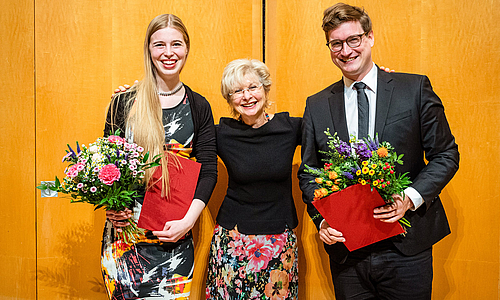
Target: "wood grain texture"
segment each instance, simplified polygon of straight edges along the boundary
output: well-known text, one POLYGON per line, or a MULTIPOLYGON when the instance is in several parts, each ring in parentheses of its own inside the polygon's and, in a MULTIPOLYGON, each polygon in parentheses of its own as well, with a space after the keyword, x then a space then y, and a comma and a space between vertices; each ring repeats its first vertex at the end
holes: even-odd
POLYGON ((36 294, 36 277, 35 192, 34 188, 35 184, 35 135, 34 128, 35 118, 34 113, 35 109, 34 76, 34 59, 32 54, 34 47, 34 7, 32 1, 18 1, 8 0, 2 2, 2 8, 0 12, 0 30, 2 34, 0 41, 0 48, 2 52, 0 59, 0 81, 3 85, 3 91, 0 97, 0 105, 2 109, 0 113, 0 167, 1 171, 0 180, 0 201, 2 208, 0 216, 0 299, 33 299, 36 294))
MULTIPOLYGON (((142 45, 147 25, 152 18, 161 13, 174 13, 184 21, 191 36, 192 48, 180 79, 210 100, 216 121, 230 112, 220 94, 220 78, 226 63, 238 58, 262 58, 261 1, 214 0, 156 1, 58 1, 38 0, 30 2, 6 0, 0 12, 0 27, 3 33, 0 44, 4 54, 0 60, 0 77, 7 88, 0 99, 3 108, 0 120, 0 145, 2 176, 0 182, 3 209, 0 215, 0 299, 106 299, 99 267, 100 244, 104 213, 84 204, 70 204, 66 198, 41 198, 33 187, 42 180, 52 180, 54 175, 61 175, 65 165, 60 162, 67 143, 89 143, 102 134, 105 112, 112 90, 121 84, 132 83, 142 76, 142 45)), ((496 87, 500 84, 500 29, 495 25, 500 16, 496 1, 467 1, 463 0, 421 1, 356 0, 349 3, 365 7, 374 22, 375 45, 372 51, 375 62, 399 71, 426 74, 444 103, 447 116, 461 152, 460 170, 441 195, 453 233, 434 247, 434 299, 499 299, 500 230, 498 200, 499 183, 495 178, 498 163, 500 103, 496 87)), ((266 7, 266 62, 272 74, 271 112, 289 111, 293 117, 302 115, 307 97, 341 78, 341 74, 331 61, 321 26, 322 11, 334 3, 323 0, 294 1, 268 0, 266 7)), ((293 192, 299 216, 299 299, 334 299, 327 257, 302 202, 298 182, 294 177, 293 192)), ((211 200, 194 228, 196 252, 195 275, 191 299, 204 299, 207 254, 216 215, 226 190, 227 178, 225 167, 220 162, 218 183, 211 200)), ((298 168, 301 155, 297 152, 294 159, 294 174, 298 168)))

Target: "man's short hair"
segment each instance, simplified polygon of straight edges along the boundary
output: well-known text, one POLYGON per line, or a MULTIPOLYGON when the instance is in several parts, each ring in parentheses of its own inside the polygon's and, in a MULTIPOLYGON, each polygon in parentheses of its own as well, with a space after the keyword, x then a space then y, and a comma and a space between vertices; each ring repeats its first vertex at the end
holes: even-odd
POLYGON ((358 7, 349 5, 344 3, 338 3, 324 10, 324 14, 322 27, 324 31, 326 36, 327 42, 330 40, 328 35, 330 31, 335 29, 345 22, 359 21, 365 33, 369 33, 372 29, 372 23, 370 18, 363 8, 358 7))

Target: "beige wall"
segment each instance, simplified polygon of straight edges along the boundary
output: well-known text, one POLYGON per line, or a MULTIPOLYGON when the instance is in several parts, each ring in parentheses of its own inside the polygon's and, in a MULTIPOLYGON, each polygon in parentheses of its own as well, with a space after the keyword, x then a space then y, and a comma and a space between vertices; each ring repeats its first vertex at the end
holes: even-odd
MULTIPOLYGON (((60 161, 67 143, 89 143, 102 133, 105 111, 113 87, 140 79, 142 72, 142 43, 147 24, 156 15, 168 12, 176 14, 185 22, 192 38, 192 49, 181 79, 209 100, 216 119, 229 113, 219 91, 219 80, 226 62, 243 57, 262 58, 261 0, 242 1, 170 0, 159 2, 138 0, 124 1, 22 1, 4 0, 0 13, 1 44, 0 77, 4 86, 0 102, 4 108, 0 114, 0 167, 2 171, 0 185, 2 210, 0 217, 0 299, 106 299, 100 273, 99 254, 104 213, 84 204, 70 204, 66 198, 41 198, 34 186, 42 180, 52 180, 54 175, 61 176, 64 165, 60 161)), ((434 299, 499 299, 500 243, 499 208, 495 197, 500 188, 495 178, 499 144, 499 99, 495 87, 499 85, 500 61, 499 29, 494 25, 500 14, 495 1, 390 1, 373 0, 349 2, 365 7, 373 20, 375 36, 374 59, 376 63, 404 72, 427 74, 444 105, 461 153, 460 170, 441 195, 452 227, 452 234, 434 247, 434 299)), ((317 0, 301 1, 268 0, 266 7, 266 61, 273 75, 272 111, 288 111, 294 116, 301 116, 307 96, 340 79, 341 75, 330 60, 321 26, 322 11, 335 2, 317 0)), ((333 299, 328 261, 300 197, 300 191, 294 178, 294 193, 300 220, 300 299, 333 299)), ((224 194, 228 175, 220 164, 219 181, 211 201, 195 228, 196 260, 193 299, 204 299, 204 281, 208 248, 216 214, 224 194)), ((295 172, 300 159, 297 154, 294 165, 295 172)))

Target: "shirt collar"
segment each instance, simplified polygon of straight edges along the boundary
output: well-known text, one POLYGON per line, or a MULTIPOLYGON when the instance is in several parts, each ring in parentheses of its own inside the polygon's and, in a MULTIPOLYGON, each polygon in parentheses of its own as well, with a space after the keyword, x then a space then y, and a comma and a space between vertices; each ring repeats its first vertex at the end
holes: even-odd
MULTIPOLYGON (((374 62, 372 68, 369 72, 362 80, 361 80, 357 82, 362 82, 366 84, 368 88, 374 92, 376 91, 377 83, 377 67, 374 62)), ((356 83, 356 82, 344 76, 343 79, 345 88, 353 90, 353 84, 356 83)))

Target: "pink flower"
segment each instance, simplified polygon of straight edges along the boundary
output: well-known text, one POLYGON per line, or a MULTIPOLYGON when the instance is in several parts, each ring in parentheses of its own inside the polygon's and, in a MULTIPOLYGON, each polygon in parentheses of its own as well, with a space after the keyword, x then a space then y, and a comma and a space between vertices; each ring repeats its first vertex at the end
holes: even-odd
POLYGON ((82 183, 78 183, 77 186, 78 190, 79 189, 83 188, 84 184, 82 183))
POLYGON ((108 138, 109 141, 116 144, 121 144, 125 143, 125 140, 119 136, 114 135, 110 135, 108 138))
POLYGON ((244 248, 243 250, 244 245, 241 239, 237 239, 228 243, 228 250, 227 250, 230 255, 234 257, 240 257, 241 260, 244 253, 244 248))
POLYGON ((102 183, 106 184, 107 185, 112 185, 113 183, 114 182, 119 180, 120 178, 120 170, 113 164, 108 164, 103 167, 100 171, 98 175, 98 177, 102 183))
POLYGON ((269 262, 273 256, 273 246, 271 240, 264 236, 260 236, 255 238, 250 241, 246 248, 246 252, 249 262, 247 266, 247 270, 254 272, 258 272, 266 268, 269 262))
POLYGON ((77 176, 79 171, 79 165, 81 164, 77 164, 73 165, 67 169, 66 174, 69 178, 73 178, 77 176))
POLYGON ((97 188, 93 186, 93 187, 90 188, 90 190, 93 194, 94 193, 97 191, 97 188))

